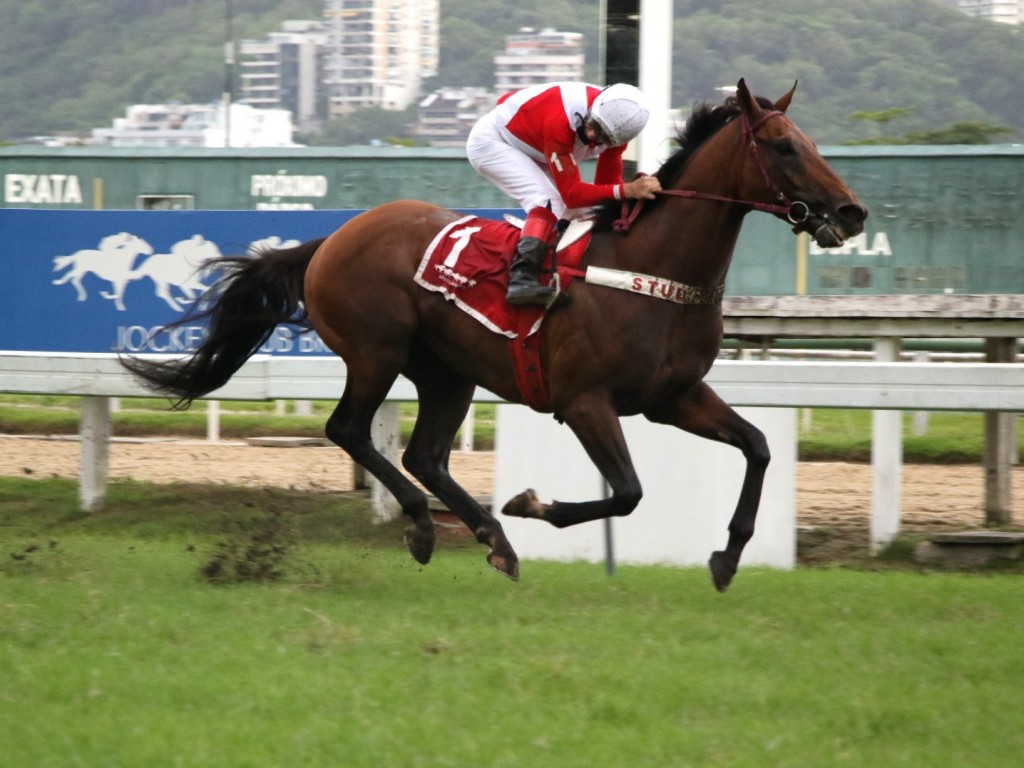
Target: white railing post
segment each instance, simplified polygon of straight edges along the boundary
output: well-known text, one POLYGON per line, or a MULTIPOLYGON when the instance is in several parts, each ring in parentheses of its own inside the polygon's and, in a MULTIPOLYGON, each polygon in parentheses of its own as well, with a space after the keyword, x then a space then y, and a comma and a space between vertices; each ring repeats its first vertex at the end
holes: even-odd
MULTIPOLYGON (((398 403, 394 401, 385 401, 378 410, 371 425, 371 440, 379 452, 397 466, 400 458, 401 446, 399 427, 398 403)), ((387 522, 398 518, 402 512, 397 501, 379 480, 371 475, 367 478, 370 488, 371 503, 376 519, 381 522, 387 522)))
POLYGON ((460 450, 466 452, 474 451, 475 405, 471 403, 461 428, 460 441, 460 450))
POLYGON ((79 494, 80 507, 83 511, 92 512, 102 509, 105 499, 108 478, 109 450, 111 434, 110 397, 102 396, 85 396, 81 400, 80 437, 80 471, 79 494))
MULTIPOLYGON (((927 434, 929 422, 929 412, 924 410, 917 410, 913 412, 912 429, 914 436, 923 436, 927 434)), ((914 361, 918 363, 927 363, 930 359, 929 351, 921 350, 914 354, 914 361)))
POLYGON ((206 401, 207 413, 207 424, 206 433, 208 442, 220 442, 220 401, 215 399, 206 401))
MULTIPOLYGON (((1012 470, 1016 460, 1017 449, 1016 428, 1016 414, 996 411, 984 411, 985 445, 984 457, 985 479, 985 509, 986 523, 990 525, 1007 525, 1013 523, 1013 503, 1012 470)), ((1015 338, 992 338, 985 341, 986 360, 991 363, 1011 363, 1015 360, 1017 343, 1015 338)))
MULTIPOLYGON (((872 507, 870 525, 870 546, 873 553, 878 551, 894 539, 899 530, 901 514, 902 468, 902 412, 897 410, 873 410, 872 415, 872 507)), ((874 346, 876 362, 895 362, 899 360, 900 338, 881 337, 875 339, 874 346)))

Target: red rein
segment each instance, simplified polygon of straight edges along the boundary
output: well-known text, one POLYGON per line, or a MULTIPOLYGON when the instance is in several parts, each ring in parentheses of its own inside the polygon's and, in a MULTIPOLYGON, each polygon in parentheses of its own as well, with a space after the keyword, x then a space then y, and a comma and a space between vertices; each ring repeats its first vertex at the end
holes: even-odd
MULTIPOLYGON (((743 140, 749 147, 766 185, 786 205, 777 205, 743 200, 692 190, 679 190, 673 189, 661 190, 659 194, 695 199, 709 200, 748 206, 753 209, 787 216, 792 222, 792 212, 793 206, 771 180, 757 147, 754 135, 757 129, 772 118, 783 115, 781 111, 767 111, 760 116, 755 123, 751 124, 745 113, 741 114, 743 140)), ((613 230, 623 234, 627 233, 642 210, 643 200, 629 201, 623 200, 621 217, 613 223, 613 230)))

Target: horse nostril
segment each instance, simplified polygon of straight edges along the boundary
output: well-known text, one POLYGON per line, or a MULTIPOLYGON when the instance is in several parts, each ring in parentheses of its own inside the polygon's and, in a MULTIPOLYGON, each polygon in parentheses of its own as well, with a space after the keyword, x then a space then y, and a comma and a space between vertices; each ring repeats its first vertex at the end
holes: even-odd
POLYGON ((864 206, 857 204, 848 204, 842 206, 838 209, 838 213, 843 220, 851 223, 862 224, 866 219, 868 215, 868 211, 864 206))

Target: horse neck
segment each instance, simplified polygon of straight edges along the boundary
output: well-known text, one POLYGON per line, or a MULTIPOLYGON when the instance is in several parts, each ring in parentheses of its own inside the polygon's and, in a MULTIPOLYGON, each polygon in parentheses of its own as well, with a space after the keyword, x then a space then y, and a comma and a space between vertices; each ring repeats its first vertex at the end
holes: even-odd
MULTIPOLYGON (((648 241, 641 250, 653 274, 699 287, 713 288, 724 283, 747 208, 724 201, 667 196, 665 200, 636 224, 648 241)), ((673 187, 680 190, 689 190, 731 199, 742 199, 743 179, 749 157, 743 149, 741 138, 731 123, 697 149, 673 187)))

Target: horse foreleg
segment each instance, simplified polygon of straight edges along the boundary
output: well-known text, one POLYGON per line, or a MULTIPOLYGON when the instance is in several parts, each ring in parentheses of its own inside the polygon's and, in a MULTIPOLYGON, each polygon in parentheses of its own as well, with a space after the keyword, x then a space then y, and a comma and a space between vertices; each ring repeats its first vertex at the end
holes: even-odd
POLYGON ((403 512, 413 522, 405 532, 406 544, 414 558, 422 564, 428 563, 433 552, 435 540, 433 522, 429 512, 426 495, 402 474, 396 466, 375 448, 371 438, 371 424, 395 377, 366 391, 353 383, 360 379, 350 366, 345 392, 325 426, 326 436, 346 452, 385 486, 398 502, 403 512))
POLYGON ((725 592, 737 570, 742 551, 753 535, 760 501, 764 477, 770 460, 770 453, 765 436, 759 429, 741 417, 704 382, 699 382, 682 397, 660 409, 645 414, 652 422, 669 424, 701 437, 735 446, 741 450, 746 460, 746 469, 737 505, 728 527, 729 537, 725 551, 714 551, 709 561, 709 567, 714 584, 720 592, 725 592))
POLYGON ((576 398, 570 407, 561 411, 560 415, 577 436, 590 458, 611 487, 611 497, 583 502, 554 502, 549 505, 541 504, 533 490, 528 490, 509 501, 502 510, 505 515, 541 519, 561 528, 608 517, 629 515, 636 507, 642 498, 642 489, 631 460, 618 417, 607 398, 600 395, 576 398))
POLYGON ((448 465, 453 439, 467 412, 475 388, 472 383, 454 376, 439 375, 442 365, 439 360, 429 373, 414 377, 419 396, 419 406, 416 424, 403 456, 403 465, 472 531, 477 541, 489 547, 487 562, 500 573, 514 580, 519 578, 519 561, 499 522, 451 477, 448 465))

